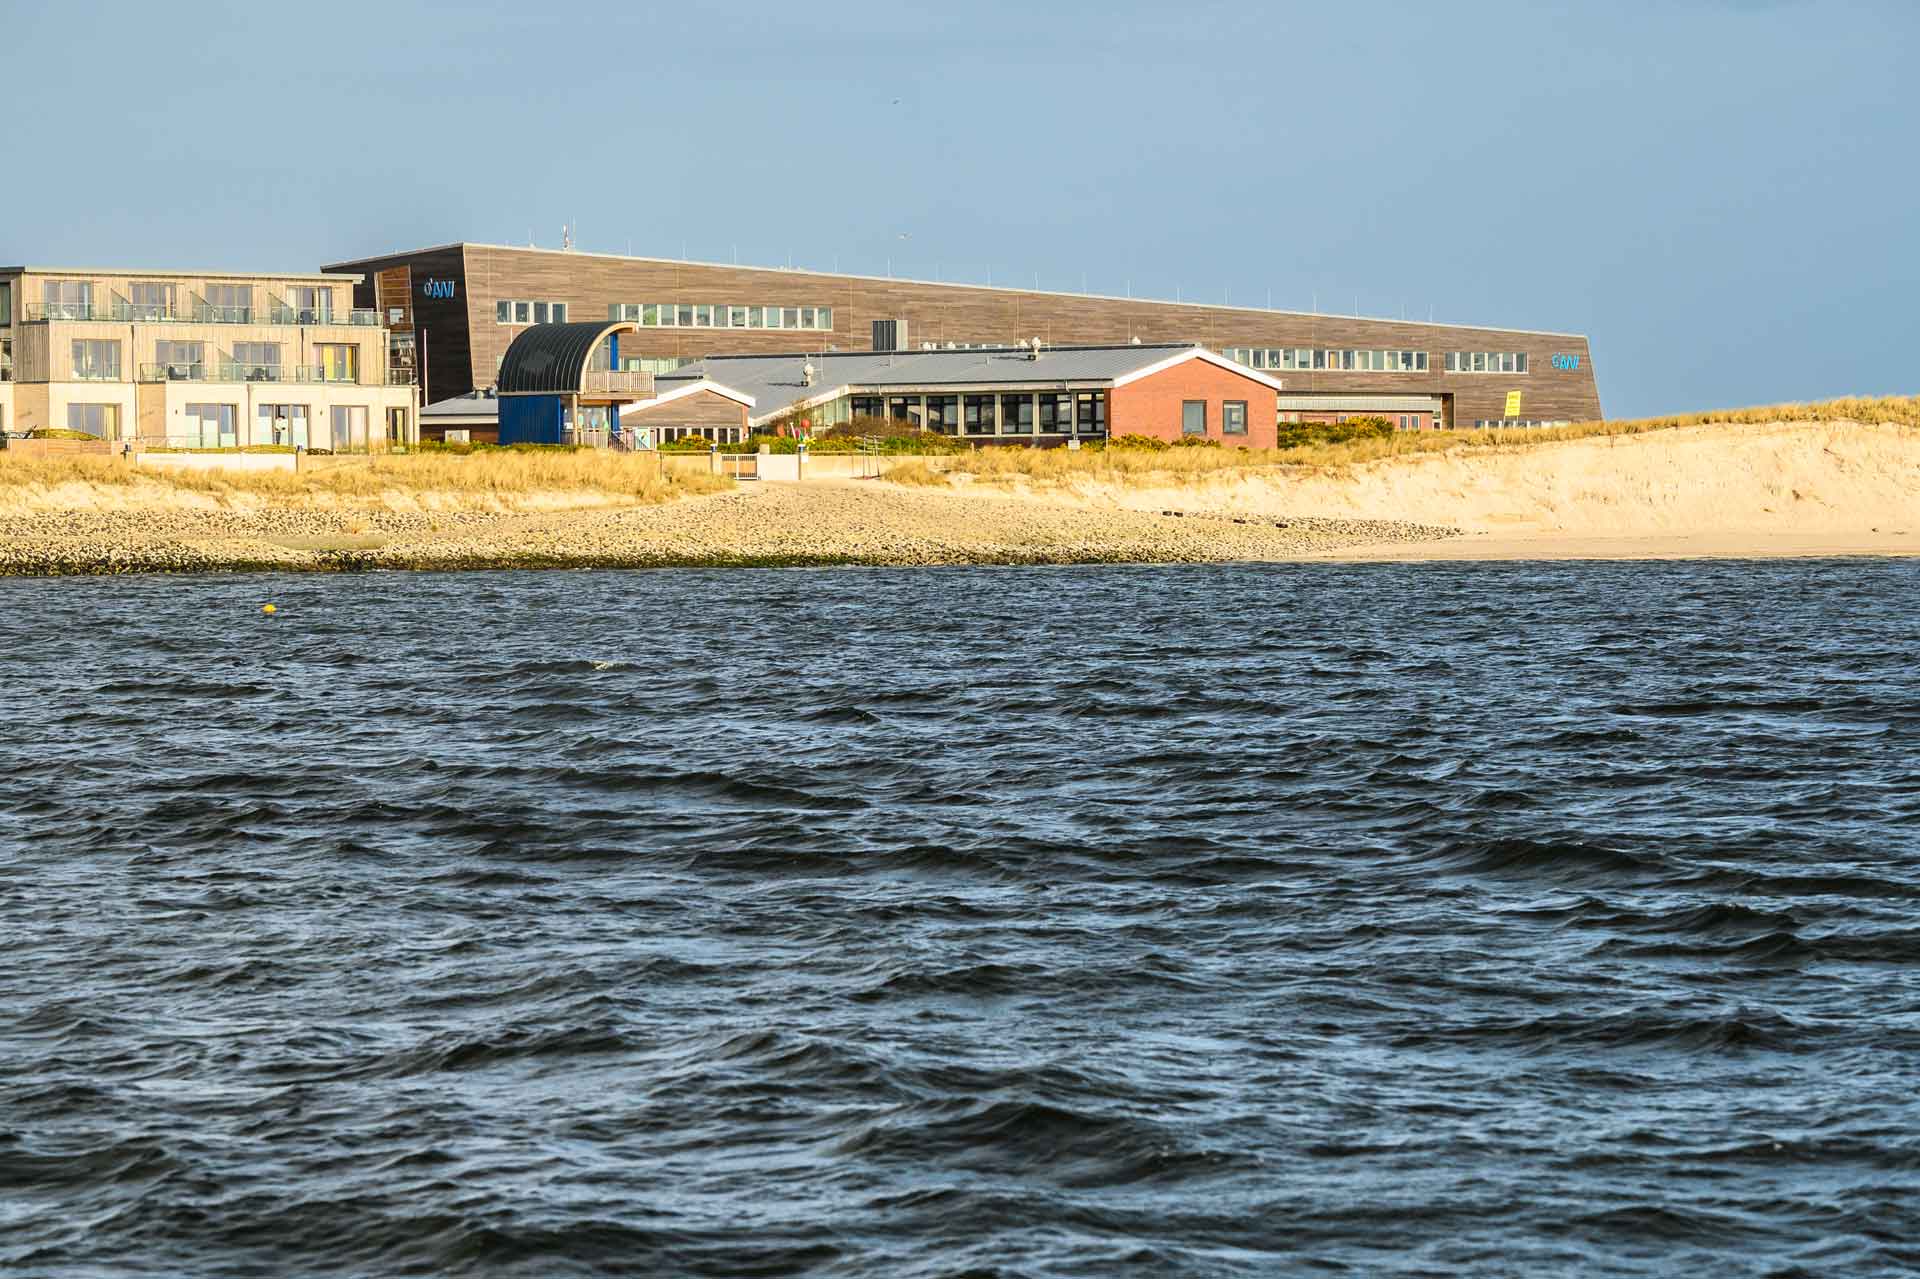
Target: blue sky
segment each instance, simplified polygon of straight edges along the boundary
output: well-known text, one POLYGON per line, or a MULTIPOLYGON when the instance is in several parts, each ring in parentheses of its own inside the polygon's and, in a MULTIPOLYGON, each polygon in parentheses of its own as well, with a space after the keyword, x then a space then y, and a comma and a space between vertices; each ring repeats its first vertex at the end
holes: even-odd
POLYGON ((460 239, 555 245, 569 220, 583 249, 1088 290, 1587 332, 1607 413, 1620 416, 1843 394, 1920 392, 1919 100, 1906 60, 1920 43, 1920 6, 1909 0, 1611 0, 1605 3, 1000 3, 434 3, 56 5, 0 0, 16 123, 10 137, 0 262, 281 270, 460 239))

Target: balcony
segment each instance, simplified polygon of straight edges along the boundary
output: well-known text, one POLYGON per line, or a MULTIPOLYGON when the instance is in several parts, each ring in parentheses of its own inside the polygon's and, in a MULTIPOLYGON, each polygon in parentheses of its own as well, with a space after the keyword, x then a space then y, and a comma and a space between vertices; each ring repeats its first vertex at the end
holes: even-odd
POLYGON ((416 371, 411 368, 398 368, 390 367, 387 372, 386 385, 391 386, 412 386, 416 384, 416 371))
POLYGON ((265 324, 292 326, 353 326, 378 327, 380 322, 379 311, 371 309, 356 309, 348 311, 336 311, 323 308, 298 308, 277 304, 265 310, 265 324))
POLYGON ((113 321, 117 318, 112 307, 88 303, 28 303, 25 308, 26 322, 69 321, 113 321))
POLYGON ((122 381, 120 366, 115 364, 97 364, 75 365, 72 371, 72 378, 77 381, 116 382, 122 381))
POLYGON ((142 363, 139 367, 139 382, 187 381, 200 382, 209 380, 209 366, 204 363, 142 363))
POLYGON ((651 395, 654 388, 653 373, 634 370, 618 370, 591 369, 583 371, 580 394, 609 394, 636 393, 641 396, 651 395))
POLYGON ((351 379, 325 377, 322 367, 281 364, 247 364, 228 362, 220 366, 220 382, 258 382, 312 384, 333 381, 351 381, 351 379))

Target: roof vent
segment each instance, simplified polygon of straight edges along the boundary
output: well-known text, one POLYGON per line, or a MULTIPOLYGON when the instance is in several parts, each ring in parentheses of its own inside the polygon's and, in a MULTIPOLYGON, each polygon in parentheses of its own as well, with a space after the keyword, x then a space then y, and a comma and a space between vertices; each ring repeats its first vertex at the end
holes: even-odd
POLYGON ((810 361, 803 364, 802 373, 802 383, 803 387, 810 387, 814 384, 815 374, 815 369, 810 361))
POLYGON ((1130 338, 1130 345, 1137 346, 1141 345, 1141 340, 1137 335, 1130 338))
POLYGON ((1027 358, 1031 361, 1036 361, 1040 359, 1043 345, 1042 340, 1038 335, 1031 339, 1027 354, 1027 358))

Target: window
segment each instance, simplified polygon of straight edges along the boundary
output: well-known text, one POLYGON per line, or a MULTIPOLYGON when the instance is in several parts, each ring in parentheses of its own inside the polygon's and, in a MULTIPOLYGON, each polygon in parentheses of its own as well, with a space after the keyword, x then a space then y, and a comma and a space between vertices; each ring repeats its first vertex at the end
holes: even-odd
POLYGON ((264 342, 236 342, 233 349, 233 360, 236 370, 234 375, 238 380, 253 381, 278 381, 280 376, 281 348, 280 343, 264 342))
POLYGON ((501 324, 511 323, 512 302, 505 299, 496 301, 496 323, 501 324))
POLYGON ((288 290, 294 322, 302 325, 331 323, 332 319, 332 289, 326 286, 293 286, 288 290))
POLYGON ((367 447, 368 409, 364 406, 333 406, 330 414, 329 447, 335 452, 363 450, 367 447))
POLYGON ((252 285, 207 285, 204 290, 205 305, 200 317, 214 323, 250 323, 252 319, 252 285))
POLYGON ((1039 396, 1039 430, 1044 433, 1070 433, 1072 425, 1073 397, 1071 393, 1046 393, 1039 396))
POLYGON ((1032 434, 1034 427, 1034 400, 1030 394, 1004 394, 1000 397, 1001 417, 1001 433, 1006 434, 1032 434))
POLYGON ((359 347, 355 344, 337 343, 321 343, 315 345, 314 350, 319 363, 322 381, 354 383, 359 381, 358 358, 359 347))
POLYGON ((120 354, 121 344, 116 340, 74 340, 72 345, 73 376, 79 380, 119 380, 121 376, 120 354))
POLYGON ((189 432, 185 439, 185 447, 212 448, 233 448, 239 445, 236 430, 237 406, 228 404, 201 404, 187 404, 184 410, 189 432))
POLYGON ((959 424, 959 398, 956 394, 942 395, 929 395, 925 398, 926 414, 924 424, 926 428, 944 434, 955 434, 959 424))
POLYGON ((1206 401, 1183 401, 1181 427, 1183 435, 1193 435, 1204 436, 1207 432, 1206 401))
POLYGON ((533 301, 532 305, 532 319, 535 324, 548 324, 548 304, 543 301, 533 301))
MULTIPOLYGON (((677 327, 780 330, 832 331, 832 309, 827 307, 799 307, 789 308, 725 304, 688 304, 653 302, 649 303, 614 303, 609 306, 609 318, 634 323, 642 327, 677 327)), ((560 322, 562 317, 557 311, 554 322, 560 322)))
POLYGON ((12 310, 12 282, 0 282, 0 327, 11 326, 13 321, 12 310))
POLYGON ((851 396, 850 401, 850 413, 853 418, 881 418, 884 414, 883 399, 877 396, 851 396))
POLYGON ((192 380, 205 378, 204 343, 195 341, 158 340, 154 345, 158 376, 165 380, 192 380))
POLYGON ((964 397, 963 416, 963 427, 966 434, 995 434, 995 396, 970 394, 964 397))
POLYGON ((1247 435, 1247 401, 1225 401, 1223 405, 1222 424, 1222 435, 1247 435))
POLYGON ((918 396, 896 396, 889 398, 888 417, 895 421, 907 421, 917 425, 923 420, 918 396))
POLYGON ((308 445, 307 407, 303 405, 261 404, 258 409, 253 443, 257 445, 267 444, 303 448, 308 445))
POLYGON ((85 433, 104 440, 118 438, 119 408, 118 404, 93 404, 71 403, 67 407, 67 429, 85 433))
POLYGON ((131 320, 149 322, 170 319, 176 316, 175 298, 177 290, 172 283, 152 282, 133 282, 129 288, 129 311, 131 320))
POLYGON ((1075 426, 1076 432, 1082 434, 1100 434, 1106 431, 1106 414, 1107 402, 1105 392, 1081 392, 1078 397, 1075 426))
POLYGON ((72 281, 45 281, 44 286, 44 299, 47 319, 89 319, 92 314, 92 286, 90 282, 72 281))

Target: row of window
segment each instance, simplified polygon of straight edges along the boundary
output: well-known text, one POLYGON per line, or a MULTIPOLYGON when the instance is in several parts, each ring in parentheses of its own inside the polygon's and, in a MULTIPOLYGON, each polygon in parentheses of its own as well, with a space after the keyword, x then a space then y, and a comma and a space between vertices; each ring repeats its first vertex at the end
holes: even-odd
MULTIPOLYGON (((211 374, 206 359, 206 344, 200 341, 156 340, 153 376, 163 380, 271 380, 279 380, 282 366, 282 344, 275 342, 233 342, 231 357, 211 374)), ((112 339, 75 339, 71 345, 73 377, 77 380, 123 381, 122 342, 112 339)), ((326 382, 359 382, 359 346, 345 343, 315 343, 311 349, 317 362, 313 375, 326 382)))
POLYGON ((1533 419, 1504 418, 1474 420, 1473 427, 1481 429, 1538 428, 1565 426, 1570 424, 1569 420, 1555 420, 1533 419))
POLYGON ((648 327, 831 331, 833 327, 833 311, 831 307, 734 306, 721 304, 630 303, 609 305, 609 318, 648 327))
MULTIPOLYGON (((125 298, 114 292, 111 307, 99 305, 93 281, 49 280, 43 282, 44 318, 78 320, 105 318, 132 322, 201 319, 213 322, 250 323, 254 314, 254 286, 246 284, 206 284, 192 307, 180 306, 181 286, 171 282, 130 282, 125 298)), ((306 324, 320 324, 335 321, 334 288, 315 285, 286 286, 286 300, 274 299, 274 320, 306 324)), ((0 316, 10 315, 10 297, 0 309, 0 316)))
MULTIPOLYGON (((262 404, 257 407, 257 419, 250 439, 241 440, 240 405, 215 403, 185 404, 186 434, 168 436, 169 445, 192 448, 233 448, 249 444, 331 449, 336 452, 364 450, 369 444, 369 406, 332 406, 326 422, 309 422, 309 406, 301 404, 262 404)), ((118 404, 72 403, 67 406, 67 428, 108 440, 119 438, 121 410, 118 404)), ((389 433, 401 431, 403 423, 396 419, 389 423, 389 433)))
POLYGON ((1449 352, 1446 356, 1445 371, 1451 373, 1490 373, 1525 374, 1529 372, 1527 352, 1449 352))
MULTIPOLYGON (((1208 432, 1207 402, 1203 400, 1189 400, 1182 403, 1181 431, 1183 435, 1205 436, 1208 432)), ((1247 401, 1224 401, 1222 407, 1222 417, 1221 426, 1223 435, 1247 435, 1247 401)))
POLYGON ((852 416, 906 421, 937 433, 974 435, 1103 434, 1107 429, 1107 395, 1102 391, 1030 393, 940 394, 901 396, 859 395, 849 397, 852 416))
POLYGON ((567 323, 567 303, 558 301, 501 299, 496 302, 496 323, 516 325, 567 323))
MULTIPOLYGON (((1260 370, 1298 371, 1429 372, 1429 355, 1426 351, 1286 348, 1227 348, 1225 354, 1235 362, 1260 370)), ((1528 355, 1524 352, 1449 352, 1445 354, 1445 371, 1451 373, 1487 373, 1528 374, 1528 355)))
POLYGON ((1411 350, 1313 349, 1303 348, 1228 348, 1225 353, 1229 359, 1256 369, 1290 371, 1341 371, 1426 372, 1429 368, 1428 352, 1411 350))

